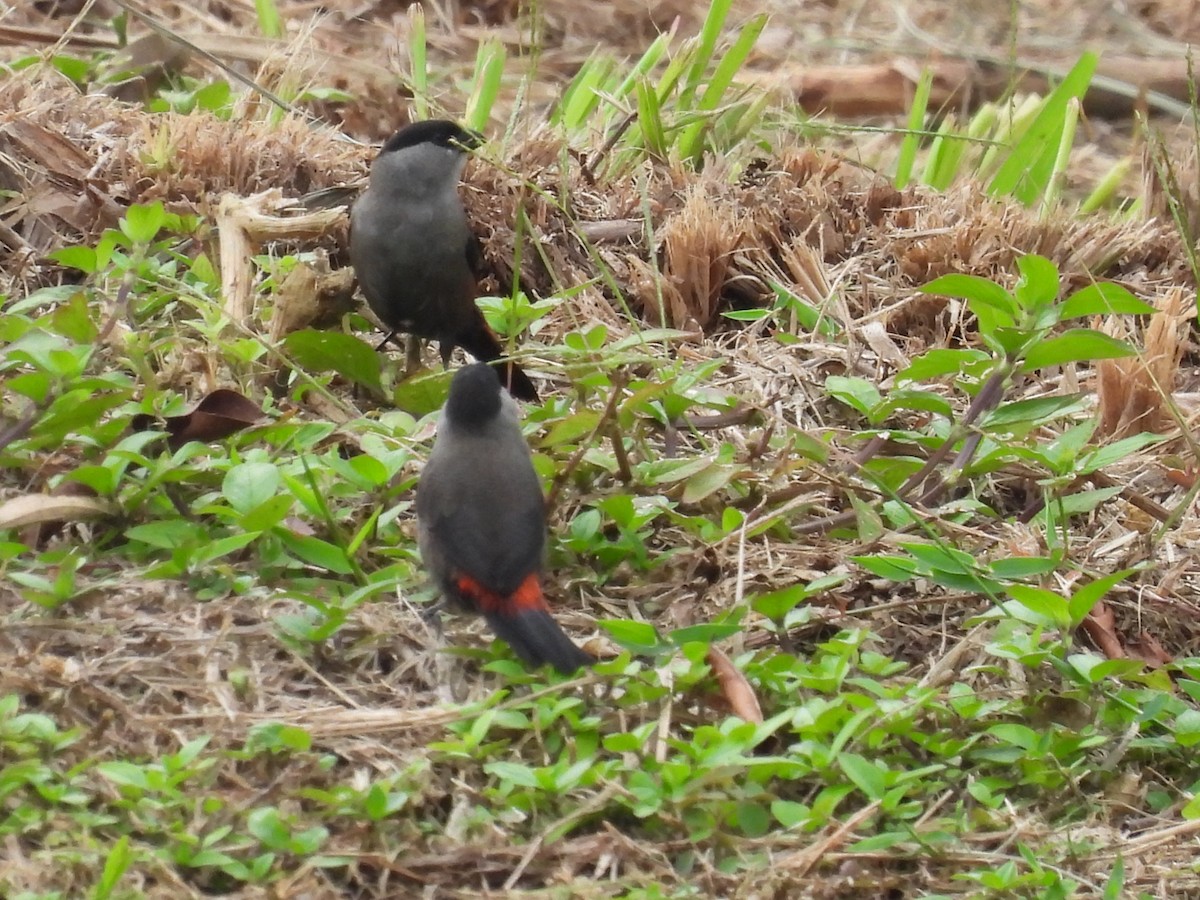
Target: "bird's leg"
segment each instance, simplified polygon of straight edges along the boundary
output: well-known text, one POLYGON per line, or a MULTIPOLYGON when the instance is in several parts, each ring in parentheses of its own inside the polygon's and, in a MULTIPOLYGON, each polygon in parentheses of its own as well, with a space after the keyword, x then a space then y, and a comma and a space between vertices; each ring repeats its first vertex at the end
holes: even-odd
POLYGON ((444 638, 444 633, 440 614, 447 608, 445 597, 440 597, 437 601, 427 606, 420 611, 420 616, 425 625, 429 628, 434 631, 440 640, 444 638))
POLYGON ((455 344, 450 341, 441 341, 439 344, 439 350, 443 365, 443 370, 448 370, 451 357, 455 348, 455 344))
POLYGON ((375 351, 378 352, 384 349, 388 343, 390 341, 396 338, 397 332, 394 330, 390 330, 385 335, 382 341, 376 346, 375 351))
POLYGON ((408 341, 406 359, 406 377, 410 376, 420 369, 422 352, 421 338, 414 334, 409 334, 408 341))

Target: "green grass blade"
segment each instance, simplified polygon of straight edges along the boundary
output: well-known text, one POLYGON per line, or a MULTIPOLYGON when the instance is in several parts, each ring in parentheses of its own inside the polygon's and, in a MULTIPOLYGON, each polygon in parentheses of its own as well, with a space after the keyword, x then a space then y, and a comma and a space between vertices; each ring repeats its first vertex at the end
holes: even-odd
POLYGON ((410 79, 416 120, 424 120, 430 117, 428 86, 428 72, 426 22, 423 6, 415 2, 408 8, 409 29, 410 79))
POLYGON ((285 30, 279 10, 274 0, 255 0, 255 8, 259 26, 262 33, 266 38, 279 39, 284 36, 285 30))
POLYGON ((922 177, 924 183, 938 190, 945 190, 957 174, 968 143, 965 135, 959 134, 955 117, 951 114, 946 117, 941 124, 928 152, 922 177))
POLYGON ((561 124, 570 132, 576 132, 591 116, 601 100, 599 91, 609 76, 613 65, 610 59, 592 56, 583 65, 572 80, 551 117, 552 124, 561 124))
POLYGON ((725 26, 732 0, 712 0, 699 36, 684 85, 678 103, 678 109, 683 110, 690 109, 714 54, 716 46, 725 26))
POLYGON ((665 158, 667 149, 667 143, 657 94, 646 81, 640 81, 637 89, 638 111, 637 120, 645 149, 654 155, 665 158))
POLYGON ((677 24, 673 24, 671 30, 658 36, 647 49, 621 83, 613 92, 613 96, 619 99, 628 96, 635 91, 638 80, 646 77, 658 64, 669 47, 675 35, 677 28, 677 24))
POLYGON ((475 68, 472 80, 472 90, 464 116, 467 127, 480 132, 485 129, 490 118, 492 109, 499 94, 506 60, 506 49, 500 41, 493 39, 485 42, 478 49, 475 68))
MULTIPOLYGON (((719 107, 734 78, 740 70, 766 24, 768 16, 758 15, 751 19, 739 33, 730 49, 726 52, 705 89, 698 106, 701 111, 714 111, 719 107)), ((702 157, 704 147, 702 139, 705 128, 709 123, 708 118, 699 120, 684 130, 679 140, 680 157, 699 163, 702 157)))
POLYGON ((1059 205, 1066 178, 1067 169, 1077 127, 1080 110, 1080 99, 1072 97, 1068 100, 1064 124, 1049 179, 1042 197, 1040 213, 1044 219, 1059 205))
POLYGON ((907 132, 901 144, 894 180, 894 184, 897 189, 902 189, 909 184, 921 136, 923 132, 932 82, 933 74, 931 69, 924 68, 914 93, 913 102, 908 119, 907 132))
POLYGON ((1064 129, 1067 128, 1068 104, 1072 98, 1081 100, 1089 85, 1098 60, 1096 53, 1086 52, 1056 88, 1047 97, 1036 117, 1011 150, 1007 158, 988 187, 990 196, 1012 196, 1028 206, 1037 201, 1044 192, 1053 171, 1064 129))
POLYGON ((1092 190, 1080 205, 1079 210, 1080 215, 1091 214, 1102 208, 1115 204, 1117 199, 1117 192, 1130 170, 1132 163, 1132 157, 1127 156, 1115 162, 1100 179, 1092 190))

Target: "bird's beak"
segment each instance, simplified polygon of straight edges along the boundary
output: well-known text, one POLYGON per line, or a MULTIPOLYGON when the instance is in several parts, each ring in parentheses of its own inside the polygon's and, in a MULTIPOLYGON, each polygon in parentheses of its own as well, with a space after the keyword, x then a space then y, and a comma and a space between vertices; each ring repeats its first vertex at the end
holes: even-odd
POLYGON ((482 134, 473 130, 464 128, 461 135, 453 140, 466 151, 474 151, 483 145, 486 140, 482 134))

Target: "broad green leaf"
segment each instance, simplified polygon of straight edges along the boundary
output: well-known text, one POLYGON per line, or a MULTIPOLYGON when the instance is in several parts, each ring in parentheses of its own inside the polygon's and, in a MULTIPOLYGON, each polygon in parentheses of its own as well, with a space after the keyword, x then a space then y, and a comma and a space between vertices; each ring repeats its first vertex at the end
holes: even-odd
POLYGON ((1160 443, 1168 438, 1164 435, 1141 433, 1095 449, 1084 455, 1077 466, 1077 471, 1081 474, 1088 474, 1113 464, 1126 458, 1144 447, 1160 443))
POLYGON ((635 653, 653 653, 659 651, 664 645, 653 625, 649 623, 621 619, 619 620, 601 620, 597 624, 607 632, 613 640, 635 653))
POLYGON ((1011 294, 998 284, 978 276, 954 273, 942 276, 918 289, 923 293, 954 297, 970 301, 977 301, 993 308, 1007 317, 1007 324, 1012 325, 1017 310, 1015 301, 1011 294))
POLYGON ((1061 395, 1035 398, 1003 404, 986 417, 980 427, 987 430, 997 430, 1015 425, 1033 427, 1080 407, 1084 400, 1083 395, 1061 395))
POLYGON ((274 530, 274 534, 293 555, 303 562, 336 574, 349 575, 354 571, 343 550, 337 546, 313 536, 297 534, 285 528, 281 527, 274 530))
POLYGON ((1028 751, 1038 746, 1040 740, 1038 732, 1025 725, 1017 723, 1002 723, 989 727, 986 732, 1002 741, 1014 745, 1028 751))
POLYGON ((970 574, 975 571, 977 564, 975 557, 969 553, 951 547, 928 543, 906 542, 900 545, 919 562, 930 568, 935 568, 948 573, 970 574))
POLYGON ((990 361, 991 357, 983 351, 972 349, 935 349, 926 352, 913 359, 907 367, 896 375, 896 383, 900 384, 909 381, 924 381, 950 374, 961 374, 990 361))
POLYGON ((887 789, 885 772, 881 770, 879 764, 868 760, 859 754, 844 752, 839 755, 837 760, 839 765, 848 778, 864 793, 869 800, 880 800, 887 789))
POLYGON ((1023 309, 1030 311, 1053 304, 1057 298, 1060 287, 1059 273, 1056 266, 1049 260, 1037 254, 1028 254, 1017 258, 1017 264, 1021 277, 1012 295, 1023 309))
POLYGON ((256 540, 261 532, 243 532, 234 534, 206 543, 196 550, 191 559, 192 565, 203 565, 241 550, 256 540))
POLYGON ((1089 513, 1120 494, 1123 488, 1119 486, 1078 491, 1060 498, 1057 502, 1056 508, 1065 516, 1071 516, 1089 513))
POLYGON ((741 626, 735 624, 705 623, 672 630, 668 635, 669 639, 678 646, 695 642, 708 644, 725 639, 741 631, 741 626))
POLYGON ((119 223, 122 232, 135 243, 148 244, 153 241, 164 224, 166 215, 161 200, 150 204, 130 206, 119 223))
POLYGON ((1018 557, 1001 558, 992 562, 989 567, 992 575, 999 579, 1019 579, 1048 574, 1056 569, 1059 561, 1048 557, 1018 557))
POLYGON ((1078 626, 1087 616, 1094 607, 1110 589, 1136 572, 1136 568, 1129 568, 1095 579, 1074 592, 1069 600, 1069 610, 1073 626, 1078 626))
POLYGON ((1092 329, 1071 329, 1061 335, 1038 342, 1028 350, 1022 364, 1022 372, 1029 373, 1042 368, 1076 362, 1133 356, 1137 353, 1127 342, 1092 329))
POLYGON ((881 395, 878 389, 870 382, 863 378, 834 375, 826 379, 825 388, 828 393, 870 418, 873 409, 881 401, 881 395))
POLYGON ((851 556, 851 560, 874 574, 895 581, 908 581, 917 575, 917 563, 909 557, 895 556, 851 556))
POLYGON ((1004 587, 1004 591, 1026 610, 1038 618, 1061 629, 1067 629, 1072 625, 1067 601, 1059 595, 1049 590, 1028 585, 1011 584, 1004 587))
POLYGON ((222 492, 232 508, 242 514, 248 513, 276 494, 279 489, 281 481, 279 470, 274 464, 263 462, 242 463, 229 469, 223 481, 222 492))
POLYGON ((371 347, 356 337, 342 333, 310 329, 306 329, 289 334, 284 341, 285 350, 297 364, 306 369, 317 372, 336 372, 358 384, 382 393, 380 356, 371 347))
POLYGON ((1121 285, 1110 282, 1100 282, 1083 287, 1066 298, 1060 310, 1060 318, 1064 320, 1086 316, 1116 314, 1152 314, 1157 311, 1154 306, 1138 298, 1121 285))

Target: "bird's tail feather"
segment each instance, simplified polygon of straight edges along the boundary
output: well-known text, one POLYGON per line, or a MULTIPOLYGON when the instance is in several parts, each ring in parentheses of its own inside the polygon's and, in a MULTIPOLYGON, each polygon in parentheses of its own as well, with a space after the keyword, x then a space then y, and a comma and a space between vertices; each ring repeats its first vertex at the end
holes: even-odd
POLYGON ((510 611, 489 611, 485 613, 486 620, 496 635, 508 643, 515 653, 528 665, 536 667, 548 662, 560 673, 567 675, 595 662, 594 657, 574 644, 545 608, 526 608, 510 611))
MULTIPOLYGON (((485 362, 492 363, 504 356, 504 349, 498 337, 490 330, 480 313, 478 325, 457 337, 455 342, 476 359, 485 362)), ((501 368, 501 380, 512 395, 521 400, 536 402, 539 398, 535 387, 530 379, 516 363, 507 360, 501 368)))

